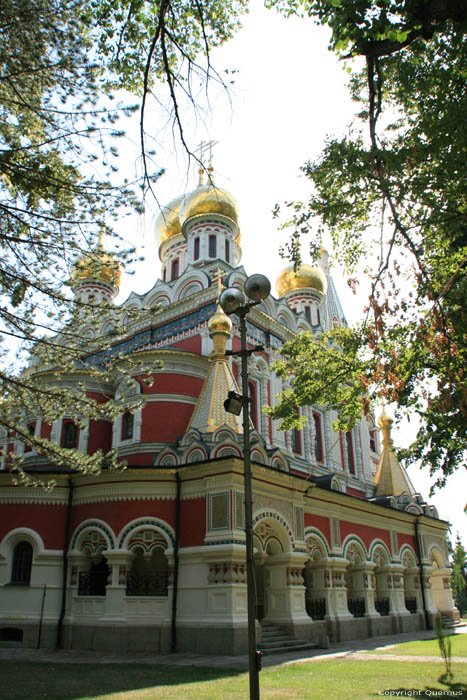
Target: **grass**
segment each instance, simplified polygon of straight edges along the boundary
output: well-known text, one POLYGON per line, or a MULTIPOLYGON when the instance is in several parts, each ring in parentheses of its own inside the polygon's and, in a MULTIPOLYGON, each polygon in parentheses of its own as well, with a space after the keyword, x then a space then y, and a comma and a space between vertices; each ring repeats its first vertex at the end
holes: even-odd
MULTIPOLYGON (((437 638, 430 640, 422 640, 409 642, 397 645, 390 648, 371 651, 370 653, 385 654, 410 655, 421 656, 429 656, 440 657, 440 652, 437 638)), ((452 646, 452 656, 462 657, 467 658, 467 634, 450 635, 452 646)))
MULTIPOLYGON (((246 700, 248 696, 248 674, 230 670, 175 666, 151 666, 123 664, 103 664, 91 665, 15 663, 3 662, 0 666, 0 700, 220 700, 246 700)), ((443 680, 444 666, 442 662, 419 664, 412 662, 356 661, 345 659, 334 659, 265 668, 260 674, 260 700, 367 700, 387 696, 414 696, 413 690, 422 691, 417 697, 467 697, 467 664, 453 664, 454 677, 451 681, 443 680)))

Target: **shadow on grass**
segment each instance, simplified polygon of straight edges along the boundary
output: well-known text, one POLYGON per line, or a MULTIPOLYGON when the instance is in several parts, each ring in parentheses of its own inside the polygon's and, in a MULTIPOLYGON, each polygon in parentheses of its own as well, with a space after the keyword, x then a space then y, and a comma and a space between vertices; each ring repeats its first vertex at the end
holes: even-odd
POLYGON ((467 684, 463 682, 457 682, 453 676, 450 680, 446 674, 442 674, 437 681, 446 687, 444 688, 426 686, 422 691, 420 688, 385 688, 384 690, 378 691, 377 695, 380 696, 405 698, 409 697, 424 698, 462 698, 467 697, 467 684))
POLYGON ((82 698, 97 698, 113 693, 134 691, 150 688, 211 681, 235 676, 244 672, 239 670, 185 666, 172 666, 117 664, 101 664, 94 666, 87 664, 14 663, 5 661, 0 663, 1 689, 0 700, 22 700, 26 698, 37 700, 78 700, 82 698))

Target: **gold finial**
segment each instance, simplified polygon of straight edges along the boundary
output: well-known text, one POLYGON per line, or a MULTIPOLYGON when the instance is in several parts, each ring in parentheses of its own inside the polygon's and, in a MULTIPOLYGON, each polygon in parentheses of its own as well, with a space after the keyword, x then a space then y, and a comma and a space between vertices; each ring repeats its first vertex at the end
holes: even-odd
POLYGON ((199 179, 198 183, 198 187, 200 187, 204 185, 204 169, 201 164, 198 170, 199 179))
POLYGON ((231 335, 232 323, 231 319, 225 314, 219 304, 216 313, 208 320, 208 328, 210 336, 213 342, 214 348, 211 358, 214 359, 226 359, 225 354, 227 342, 231 335))
POLYGON ((207 169, 208 171, 208 180, 210 185, 214 185, 214 169, 212 163, 213 162, 211 162, 207 169))
POLYGON ((391 428, 393 423, 393 419, 388 415, 387 415, 385 410, 385 406, 383 405, 381 414, 378 419, 378 425, 380 426, 383 436, 383 441, 382 439, 383 446, 391 447, 393 445, 393 441, 391 437, 391 428))

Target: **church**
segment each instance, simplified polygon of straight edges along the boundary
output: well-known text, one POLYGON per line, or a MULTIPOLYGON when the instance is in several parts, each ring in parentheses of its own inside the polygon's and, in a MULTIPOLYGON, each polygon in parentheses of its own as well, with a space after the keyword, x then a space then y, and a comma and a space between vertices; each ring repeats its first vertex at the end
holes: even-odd
MULTIPOLYGON (((3 457, 0 472, 0 643, 25 647, 106 650, 120 653, 182 651, 244 655, 247 650, 247 601, 244 516, 242 425, 239 417, 223 409, 229 391, 239 392, 239 358, 225 353, 240 350, 239 320, 222 312, 217 300, 223 287, 243 287, 248 275, 241 265, 241 244, 248 245, 248 232, 240 232, 237 202, 230 193, 216 186, 212 169, 200 169, 198 187, 164 206, 155 225, 162 273, 145 295, 131 294, 121 306, 125 314, 124 337, 86 359, 97 368, 117 356, 112 385, 103 387, 86 376, 86 366, 64 375, 37 366, 45 381, 84 386, 90 397, 113 397, 122 409, 115 421, 91 420, 83 427, 64 415, 50 424, 37 415, 28 417, 31 433, 86 453, 114 448, 127 469, 86 476, 53 466, 13 435, 0 434, 3 457), (11 483, 8 453, 22 454, 24 469, 53 475, 57 485, 50 491, 11 483), (123 373, 125 358, 133 360, 123 373)), ((247 344, 253 351, 248 360, 257 636, 259 649, 324 647, 333 642, 424 629, 438 613, 455 621, 458 617, 451 594, 446 536, 449 526, 415 490, 393 451, 390 416, 363 417, 354 429, 344 434, 332 431, 335 413, 320 405, 300 408, 307 420, 304 429, 283 431, 263 410, 284 387, 270 368, 285 342, 304 332, 317 335, 346 321, 329 269, 327 252, 322 250, 317 266, 286 267, 277 280, 276 291, 250 310, 247 322, 247 344)), ((112 301, 119 291, 120 271, 100 242, 95 252, 101 265, 87 264, 85 256, 74 264, 70 282, 76 299, 91 305, 112 301)), ((102 314, 100 325, 82 329, 89 337, 114 335, 114 319, 102 314)))

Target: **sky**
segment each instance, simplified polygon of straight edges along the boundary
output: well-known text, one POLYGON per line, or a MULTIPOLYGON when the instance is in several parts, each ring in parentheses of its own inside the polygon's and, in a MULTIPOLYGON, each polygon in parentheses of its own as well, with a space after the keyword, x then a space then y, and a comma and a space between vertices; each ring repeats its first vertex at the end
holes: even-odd
MULTIPOLYGON (((212 84, 207 104, 201 87, 198 96, 200 111, 184 109, 184 125, 186 140, 193 151, 201 141, 213 140, 218 142, 213 151, 213 162, 216 184, 232 193, 239 204, 243 254, 241 263, 248 274, 260 272, 269 276, 275 294, 275 280, 287 263, 277 252, 287 237, 271 214, 275 204, 308 197, 309 187, 299 168, 307 161, 318 157, 328 137, 346 133, 354 118, 355 106, 349 98, 346 69, 328 49, 329 31, 306 19, 292 18, 286 19, 274 11, 264 9, 258 0, 253 0, 251 13, 244 18, 243 27, 229 43, 213 52, 211 60, 218 72, 231 83, 228 93, 212 84), (227 69, 237 72, 222 73, 227 69)), ((152 103, 147 111, 145 128, 156 151, 156 162, 166 171, 154 186, 155 198, 148 194, 146 215, 138 220, 133 220, 122 234, 135 245, 146 259, 137 266, 135 275, 124 277, 118 301, 123 301, 132 290, 142 294, 151 288, 160 275, 160 266, 154 232, 155 220, 159 207, 178 195, 193 190, 197 183, 196 164, 190 163, 166 112, 152 103)), ((452 522, 453 539, 458 531, 467 545, 467 517, 463 511, 466 501, 466 471, 451 476, 446 488, 429 498, 430 477, 427 471, 412 465, 409 475, 417 491, 437 507, 441 518, 452 522)), ((364 295, 352 297, 343 275, 335 268, 333 275, 348 322, 352 324, 361 317, 365 299, 364 295)), ((416 433, 416 420, 394 427, 393 438, 398 447, 408 446, 416 433)), ((162 86, 158 92, 160 103, 164 103, 164 90, 162 86)), ((139 145, 136 125, 134 138, 136 152, 139 145)))

